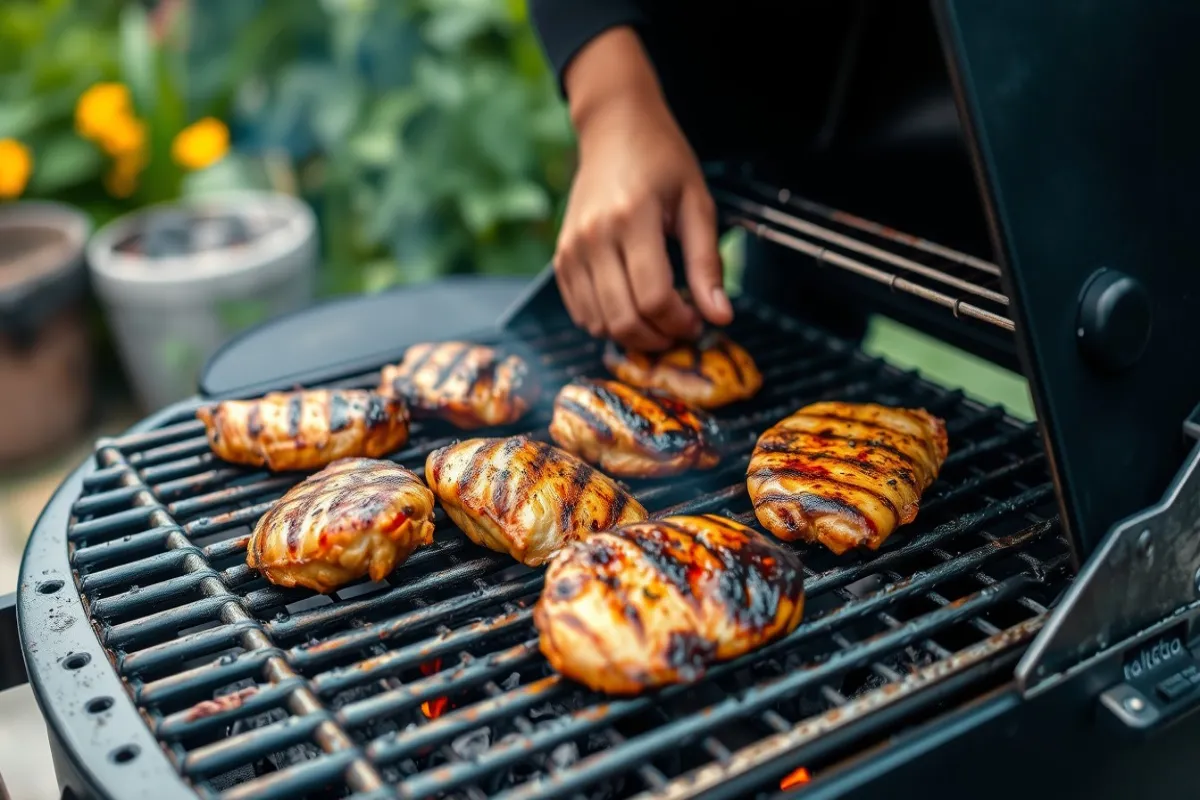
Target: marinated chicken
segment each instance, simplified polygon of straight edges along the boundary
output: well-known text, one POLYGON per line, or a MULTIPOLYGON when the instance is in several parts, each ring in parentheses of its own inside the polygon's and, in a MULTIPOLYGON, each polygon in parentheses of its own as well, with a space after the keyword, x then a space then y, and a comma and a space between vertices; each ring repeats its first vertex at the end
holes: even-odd
POLYGON ((656 390, 639 390, 614 381, 579 379, 563 387, 557 396, 549 433, 559 446, 612 475, 620 477, 648 477, 672 475, 691 469, 706 469, 718 464, 720 431, 713 417, 656 390))
POLYGON ((746 350, 722 333, 714 331, 705 334, 697 343, 679 346, 659 353, 624 352, 613 342, 608 343, 603 356, 604 365, 621 381, 637 387, 661 390, 696 408, 710 409, 747 399, 755 395, 762 386, 762 377, 755 363, 746 350))
POLYGON ((365 575, 379 582, 417 548, 432 543, 433 531, 434 495, 413 472, 391 462, 359 458, 338 460, 294 487, 259 519, 247 547, 247 564, 275 584, 286 587, 303 586, 325 594, 365 575))
POLYGON ((205 425, 210 446, 216 457, 229 462, 254 466, 265 466, 274 471, 305 470, 320 468, 340 458, 357 456, 380 457, 402 446, 408 439, 410 417, 404 401, 361 390, 309 390, 271 393, 259 399, 226 401, 198 409, 196 415, 205 425))
POLYGON ((476 544, 507 554, 528 566, 540 565, 564 545, 599 530, 646 518, 646 510, 614 481, 576 457, 546 443, 522 436, 506 438, 476 438, 433 451, 426 461, 426 479, 448 515, 476 544))
POLYGON ((819 541, 837 554, 859 547, 875 549, 899 526, 914 521, 922 493, 934 482, 949 450, 944 422, 923 409, 899 409, 873 404, 824 402, 806 406, 772 427, 759 438, 748 468, 748 488, 759 522, 770 532, 785 540, 819 541))
POLYGON ((461 342, 420 343, 408 348, 401 363, 383 368, 379 391, 386 395, 403 397, 416 414, 442 418, 463 429, 510 424, 521 418, 535 403, 539 394, 539 385, 524 359, 514 354, 503 356, 490 347, 461 342))
POLYGON ((697 681, 711 664, 739 657, 793 631, 799 623, 803 608, 803 572, 797 555, 759 532, 716 515, 670 517, 626 525, 593 535, 564 549, 547 569, 543 591, 533 613, 542 652, 556 671, 595 690, 616 694, 633 694, 668 684, 697 681))

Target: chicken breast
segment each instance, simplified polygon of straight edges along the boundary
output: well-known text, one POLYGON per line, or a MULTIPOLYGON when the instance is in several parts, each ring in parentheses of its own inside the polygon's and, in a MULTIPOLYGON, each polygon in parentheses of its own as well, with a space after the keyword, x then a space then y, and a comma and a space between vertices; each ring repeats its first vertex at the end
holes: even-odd
POLYGON ((949 450, 944 422, 922 409, 899 409, 873 404, 824 402, 806 406, 768 430, 759 439, 749 464, 747 486, 759 521, 768 531, 785 540, 819 541, 838 555, 855 547, 877 548, 897 527, 915 520, 922 492, 934 482, 949 450))
POLYGON ((546 443, 522 436, 507 438, 483 438, 467 440, 431 452, 426 463, 426 478, 450 518, 477 544, 508 555, 529 566, 538 566, 564 545, 593 532, 647 517, 645 509, 614 481, 576 457, 546 443))
POLYGON ((404 397, 415 414, 442 418, 463 429, 510 424, 520 419, 536 402, 540 392, 538 382, 524 359, 514 354, 502 356, 490 347, 461 342, 420 343, 407 349, 401 364, 383 368, 379 390, 383 395, 404 397))
POLYGON ((714 418, 656 390, 639 390, 614 381, 578 379, 562 388, 556 398, 549 430, 552 439, 562 448, 617 477, 648 477, 672 475, 691 469, 706 469, 718 464, 720 431, 714 418))
POLYGON ((604 364, 620 381, 637 387, 661 390, 696 408, 710 409, 747 399, 755 395, 762 386, 762 377, 755 363, 745 349, 728 338, 724 333, 714 331, 706 334, 695 344, 683 345, 658 353, 623 351, 612 341, 607 345, 603 357, 604 364))
POLYGON ((353 458, 336 461, 291 489, 259 519, 247 546, 247 564, 273 583, 286 587, 303 586, 325 594, 366 574, 374 581, 382 580, 417 548, 432 543, 433 532, 434 495, 412 471, 388 461, 353 458))
POLYGON ((404 401, 361 390, 307 390, 291 392, 275 392, 258 399, 225 401, 198 409, 196 415, 204 424, 211 449, 218 458, 229 462, 253 466, 265 466, 274 471, 305 470, 320 468, 340 458, 356 456, 380 457, 401 447, 408 439, 410 417, 404 401))
POLYGON ((750 528, 716 515, 670 517, 626 525, 593 535, 564 549, 547 568, 543 591, 533 613, 541 650, 556 671, 595 690, 616 694, 633 694, 664 685, 698 680, 711 664, 741 656, 796 629, 803 611, 803 575, 799 558, 787 548, 750 528))

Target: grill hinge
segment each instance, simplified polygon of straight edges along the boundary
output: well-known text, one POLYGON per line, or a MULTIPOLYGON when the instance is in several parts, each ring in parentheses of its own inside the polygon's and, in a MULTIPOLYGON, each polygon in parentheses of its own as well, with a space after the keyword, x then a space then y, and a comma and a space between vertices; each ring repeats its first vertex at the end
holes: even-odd
MULTIPOLYGON (((1075 579, 1040 634, 1019 663, 1015 678, 1027 696, 1066 670, 1095 655, 1200 604, 1200 404, 1183 423, 1184 434, 1194 445, 1159 503, 1114 525, 1075 579)), ((1134 465, 1113 465, 1120 469, 1134 469, 1134 465)))

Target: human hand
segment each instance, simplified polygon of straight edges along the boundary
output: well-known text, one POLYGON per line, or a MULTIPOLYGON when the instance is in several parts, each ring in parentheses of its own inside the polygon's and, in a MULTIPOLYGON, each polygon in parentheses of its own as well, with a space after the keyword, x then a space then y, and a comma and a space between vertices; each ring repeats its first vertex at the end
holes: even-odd
POLYGON ((597 338, 608 337, 633 350, 659 351, 682 339, 695 339, 706 321, 718 325, 729 324, 734 313, 723 288, 722 269, 718 248, 715 207, 695 156, 662 98, 651 68, 633 31, 617 28, 594 41, 577 58, 566 79, 579 138, 580 160, 553 262, 565 305, 574 322, 597 338), (674 234, 681 244, 693 307, 675 288, 666 246, 667 234, 674 234), (624 81, 618 73, 633 68, 624 81))

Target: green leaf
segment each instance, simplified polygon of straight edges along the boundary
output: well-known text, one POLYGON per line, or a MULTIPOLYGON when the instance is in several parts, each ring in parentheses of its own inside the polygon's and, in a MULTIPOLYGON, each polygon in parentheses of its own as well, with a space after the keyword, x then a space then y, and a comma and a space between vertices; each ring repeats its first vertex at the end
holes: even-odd
POLYGON ((232 151, 219 161, 205 169, 184 175, 181 190, 182 196, 196 196, 218 192, 242 190, 266 190, 271 188, 270 183, 261 163, 247 156, 232 151))
POLYGON ((32 97, 13 101, 0 103, 0 138, 11 138, 26 139, 43 121, 42 108, 36 97, 32 97))
POLYGON ((144 114, 151 113, 155 102, 155 62, 148 19, 144 7, 139 3, 126 3, 122 10, 120 20, 120 59, 122 76, 129 87, 136 107, 144 114))
POLYGON ((30 184, 30 191, 35 194, 45 195, 74 186, 96 177, 102 171, 104 159, 95 146, 71 133, 59 133, 46 140, 35 152, 34 169, 30 184))

